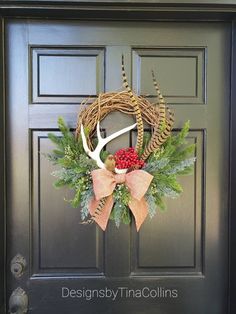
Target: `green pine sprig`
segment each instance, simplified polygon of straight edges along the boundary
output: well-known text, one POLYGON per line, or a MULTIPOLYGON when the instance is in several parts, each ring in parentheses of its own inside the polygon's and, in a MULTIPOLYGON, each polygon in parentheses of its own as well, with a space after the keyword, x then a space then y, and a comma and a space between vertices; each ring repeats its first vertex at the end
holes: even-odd
POLYGON ((49 139, 55 144, 55 148, 51 153, 47 155, 48 159, 54 163, 52 164, 60 166, 58 170, 53 171, 52 175, 58 179, 54 183, 54 187, 59 188, 66 186, 75 191, 74 197, 69 201, 72 207, 78 208, 77 207, 81 206, 81 217, 83 221, 88 215, 88 204, 93 196, 92 187, 91 171, 97 168, 96 163, 85 154, 83 147, 81 138, 77 139, 67 126, 61 116, 58 120, 58 125, 61 135, 57 136, 52 133, 48 134, 49 139))
POLYGON ((189 132, 190 123, 187 121, 180 132, 175 135, 171 135, 163 146, 158 150, 151 154, 146 165, 143 169, 153 175, 154 177, 146 196, 149 206, 149 214, 152 218, 155 206, 163 211, 166 207, 164 200, 165 197, 174 198, 178 197, 183 191, 182 187, 178 181, 178 176, 190 174, 193 171, 196 158, 193 157, 196 148, 194 144, 188 145, 186 138, 189 132))
MULTIPOLYGON (((189 121, 184 124, 183 129, 176 135, 172 134, 161 148, 151 154, 146 164, 143 169, 153 175, 153 179, 145 196, 148 205, 149 215, 152 219, 158 209, 165 210, 166 206, 164 201, 165 197, 176 198, 183 192, 182 188, 178 180, 178 176, 189 174, 193 171, 196 158, 194 157, 195 151, 195 144, 188 146, 186 138, 189 131, 189 121)), ((93 195, 93 188, 92 184, 91 171, 97 168, 96 163, 91 159, 87 155, 84 151, 81 136, 77 139, 65 123, 63 118, 58 118, 58 127, 62 135, 58 136, 52 133, 48 134, 49 139, 56 145, 51 153, 47 155, 48 159, 60 168, 51 173, 57 178, 54 185, 57 189, 66 186, 75 191, 74 197, 69 201, 72 207, 81 207, 81 219, 84 220, 89 216, 88 207, 93 195)), ((115 189, 113 194, 114 200, 114 205, 109 219, 114 220, 117 227, 122 223, 127 224, 131 223, 131 213, 128 204, 131 198, 128 188, 125 184, 118 184, 115 189)), ((151 135, 145 132, 144 141, 144 146, 147 144, 151 135)), ((105 160, 110 152, 104 151, 101 154, 101 160, 105 160)), ((90 133, 86 129, 85 134, 90 133)))

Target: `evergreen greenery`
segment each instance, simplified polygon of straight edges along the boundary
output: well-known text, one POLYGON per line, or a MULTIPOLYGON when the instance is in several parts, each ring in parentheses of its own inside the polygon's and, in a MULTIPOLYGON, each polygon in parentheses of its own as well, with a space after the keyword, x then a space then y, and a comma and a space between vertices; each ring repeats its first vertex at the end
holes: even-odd
POLYGON ((130 211, 128 207, 128 203, 129 203, 131 197, 128 189, 126 185, 124 184, 121 184, 117 185, 114 191, 113 195, 115 203, 111 213, 110 219, 115 221, 116 226, 119 227, 119 226, 121 222, 125 224, 130 224, 131 220, 131 216, 130 211))
MULTIPOLYGON (((186 140, 189 130, 189 121, 184 124, 183 129, 176 135, 172 134, 161 148, 150 155, 143 169, 153 175, 153 179, 145 196, 149 209, 149 215, 152 219, 158 208, 163 211, 165 207, 164 197, 177 198, 183 190, 181 186, 176 179, 180 175, 190 174, 193 170, 195 159, 193 155, 195 151, 195 145, 188 145, 186 140)), ((97 169, 96 163, 86 155, 84 151, 81 138, 77 139, 67 126, 62 118, 58 118, 58 126, 61 132, 61 137, 51 133, 47 135, 56 146, 52 153, 47 155, 48 159, 54 164, 60 167, 52 173, 57 179, 53 185, 57 188, 67 186, 75 191, 73 199, 69 201, 73 207, 81 207, 81 219, 84 220, 88 218, 89 213, 88 208, 90 200, 93 198, 93 191, 91 173, 92 170, 97 169)), ((131 213, 128 206, 131 197, 128 189, 125 184, 118 184, 113 192, 114 204, 110 217, 110 219, 114 220, 117 227, 122 223, 129 224, 131 221, 131 213)), ((144 148, 150 137, 149 133, 144 132, 144 148)), ((104 150, 101 154, 103 162, 109 153, 104 150)))
MULTIPOLYGON (((187 121, 181 131, 176 135, 172 134, 161 148, 161 149, 151 154, 146 165, 142 169, 150 173, 154 176, 152 183, 149 188, 146 198, 148 202, 152 208, 154 207, 153 200, 151 196, 154 198, 156 206, 162 210, 166 208, 164 201, 164 197, 176 198, 180 195, 183 190, 180 184, 177 180, 177 176, 190 174, 193 170, 195 159, 196 158, 191 156, 194 154, 195 148, 195 144, 187 145, 186 137, 187 137, 189 130, 189 121, 187 121)), ((155 210, 151 209, 151 213, 155 210)))
POLYGON ((69 201, 72 206, 76 208, 81 206, 81 217, 83 221, 88 215, 88 205, 90 200, 93 196, 91 173, 91 171, 97 168, 96 163, 85 154, 81 139, 77 139, 66 125, 63 119, 59 117, 58 122, 58 126, 61 132, 61 136, 57 136, 52 133, 48 134, 49 139, 57 146, 47 158, 54 163, 52 164, 58 165, 60 168, 52 173, 57 179, 53 185, 57 188, 67 186, 75 191, 74 198, 69 201))

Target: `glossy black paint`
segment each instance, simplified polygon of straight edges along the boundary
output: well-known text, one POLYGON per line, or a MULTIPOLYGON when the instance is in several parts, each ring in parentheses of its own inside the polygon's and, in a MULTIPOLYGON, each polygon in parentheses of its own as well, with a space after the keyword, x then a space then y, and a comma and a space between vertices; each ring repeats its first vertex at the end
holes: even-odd
POLYGON ((166 0, 158 1, 154 0, 144 1, 135 0, 131 1, 126 0, 116 1, 112 0, 106 1, 80 1, 75 0, 71 1, 57 0, 58 1, 50 0, 4 0, 0 2, 0 14, 4 16, 13 17, 29 17, 27 16, 38 17, 65 18, 71 19, 78 18, 82 19, 117 20, 169 20, 202 20, 206 21, 215 20, 233 20, 236 12, 236 5, 234 0, 221 1, 213 0, 206 1, 202 0, 182 1, 175 0, 171 1, 166 0))
MULTIPOLYGON (((80 17, 84 19, 93 18, 119 20, 132 18, 133 19, 156 20, 160 19, 173 20, 179 19, 214 20, 234 20, 236 17, 236 8, 235 1, 208 1, 210 4, 203 5, 207 1, 192 1, 186 6, 186 2, 173 1, 167 5, 168 1, 164 1, 159 5, 155 5, 157 12, 153 12, 153 5, 145 6, 146 2, 142 2, 140 6, 141 13, 136 11, 137 3, 126 5, 128 1, 121 2, 118 8, 112 12, 106 5, 106 10, 104 10, 104 3, 92 2, 81 2, 74 1, 69 3, 66 1, 0 1, 0 8, 2 17, 11 16, 39 16, 43 18, 48 16, 55 17, 75 18, 80 17), (72 4, 73 8, 66 10, 62 9, 63 2, 69 7, 72 4), (103 6, 102 12, 97 12, 97 5, 103 6), (190 11, 186 12, 187 7, 190 11), (178 11, 181 6, 182 10, 178 11)), ((230 297, 230 314, 236 313, 236 299, 235 295, 236 287, 236 254, 235 250, 236 240, 236 195, 234 191, 236 186, 236 122, 236 111, 235 107, 236 99, 236 90, 234 87, 236 83, 236 61, 234 56, 236 53, 236 47, 235 25, 232 24, 233 35, 232 48, 232 71, 231 94, 231 156, 230 160, 231 170, 231 220, 230 218, 231 231, 229 235, 231 252, 230 283, 229 291, 230 297)), ((0 187, 0 205, 1 209, 0 218, 0 252, 0 279, 1 313, 4 313, 4 259, 5 254, 4 245, 5 238, 4 233, 4 210, 5 206, 4 193, 4 154, 0 153, 0 187)), ((4 152, 4 83, 4 71, 2 71, 4 62, 1 62, 1 83, 0 130, 0 151, 4 152)), ((111 7, 117 7, 117 2, 112 4, 111 0, 111 7)), ((3 45, 1 42, 1 56, 4 49, 3 45)))

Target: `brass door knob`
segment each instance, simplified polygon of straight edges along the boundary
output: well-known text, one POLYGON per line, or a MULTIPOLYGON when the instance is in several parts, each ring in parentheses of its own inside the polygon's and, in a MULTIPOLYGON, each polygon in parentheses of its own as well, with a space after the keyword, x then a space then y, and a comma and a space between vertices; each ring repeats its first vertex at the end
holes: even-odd
POLYGON ((11 264, 11 271, 15 278, 18 278, 22 276, 26 268, 26 261, 24 257, 22 255, 18 254, 12 259, 11 264))
POLYGON ((9 302, 9 313, 12 314, 23 314, 27 313, 28 309, 28 297, 25 291, 20 287, 19 287, 13 291, 10 297, 9 302))

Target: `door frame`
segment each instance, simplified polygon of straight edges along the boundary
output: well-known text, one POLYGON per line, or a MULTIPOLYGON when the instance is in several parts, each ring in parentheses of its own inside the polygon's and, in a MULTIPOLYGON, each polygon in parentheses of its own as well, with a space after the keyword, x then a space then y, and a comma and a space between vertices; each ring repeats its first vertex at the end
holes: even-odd
POLYGON ((5 76, 4 65, 4 33, 3 26, 4 24, 1 20, 0 27, 0 87, 0 146, 0 205, 0 313, 6 313, 6 285, 5 278, 6 268, 5 270, 6 264, 6 236, 5 238, 6 232, 6 205, 5 203, 6 199, 5 168, 6 170, 5 155, 6 152, 5 147, 5 101, 4 97, 5 93, 4 80, 5 76))
POLYGON ((200 21, 209 22, 214 21, 231 23, 231 56, 230 60, 231 66, 230 101, 230 157, 228 161, 230 170, 229 183, 229 232, 228 236, 229 242, 228 252, 229 256, 228 314, 236 313, 236 268, 232 266, 236 265, 236 225, 236 193, 233 192, 236 187, 236 134, 236 89, 233 88, 236 84, 236 5, 234 0, 194 0, 190 1, 168 0, 121 0, 118 2, 115 0, 102 1, 96 0, 89 1, 83 0, 73 0, 69 2, 65 0, 17 0, 0 0, 0 33, 1 37, 0 44, 0 313, 6 313, 6 305, 8 301, 6 298, 6 285, 5 274, 9 269, 9 265, 6 265, 6 182, 7 179, 5 172, 6 167, 5 140, 6 136, 5 131, 6 120, 5 113, 5 83, 6 79, 4 66, 6 57, 4 44, 5 40, 5 32, 4 30, 5 20, 9 18, 72 19, 94 20, 139 21, 200 21))
POLYGON ((230 145, 230 158, 229 162, 230 176, 229 189, 230 187, 229 196, 229 247, 229 313, 232 314, 236 312, 236 270, 234 266, 236 263, 236 227, 236 194, 234 190, 236 186, 236 122, 236 89, 233 87, 236 86, 236 23, 232 21, 231 56, 231 84, 230 89, 231 93, 230 106, 230 145))

